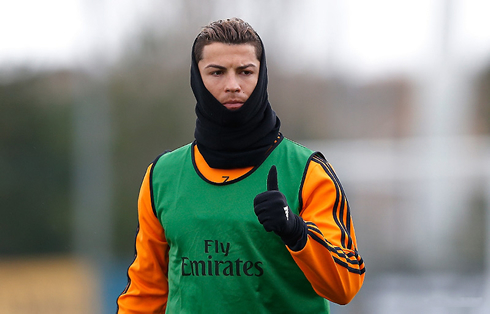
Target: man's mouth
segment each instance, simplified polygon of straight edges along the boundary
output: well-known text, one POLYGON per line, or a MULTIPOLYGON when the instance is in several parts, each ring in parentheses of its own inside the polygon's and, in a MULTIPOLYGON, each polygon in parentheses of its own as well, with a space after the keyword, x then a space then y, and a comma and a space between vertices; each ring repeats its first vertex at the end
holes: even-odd
POLYGON ((228 110, 236 110, 240 108, 243 104, 243 102, 237 101, 229 101, 223 104, 228 110))

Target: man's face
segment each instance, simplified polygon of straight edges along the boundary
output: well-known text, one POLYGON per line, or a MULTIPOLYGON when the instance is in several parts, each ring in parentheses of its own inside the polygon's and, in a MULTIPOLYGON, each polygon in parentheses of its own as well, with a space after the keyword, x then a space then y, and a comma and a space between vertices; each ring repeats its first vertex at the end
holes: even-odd
POLYGON ((238 110, 249 97, 255 88, 258 80, 260 62, 257 58, 255 52, 255 47, 250 44, 227 44, 216 42, 204 46, 201 60, 198 63, 199 70, 204 84, 208 91, 222 104, 229 110, 238 110))

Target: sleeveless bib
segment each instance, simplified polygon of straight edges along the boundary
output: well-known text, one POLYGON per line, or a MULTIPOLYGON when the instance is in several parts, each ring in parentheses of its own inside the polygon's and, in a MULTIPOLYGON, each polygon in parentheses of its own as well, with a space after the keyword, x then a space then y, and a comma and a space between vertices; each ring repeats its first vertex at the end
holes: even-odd
POLYGON ((209 182, 200 175, 193 161, 193 143, 162 155, 154 165, 151 182, 154 210, 164 229, 169 248, 168 282, 169 286, 167 313, 329 313, 329 302, 317 295, 277 234, 266 232, 254 213, 253 202, 256 195, 265 191, 268 172, 272 165, 277 165, 279 189, 286 196, 290 209, 297 214, 301 207, 300 191, 306 167, 314 152, 285 138, 275 148, 263 163, 239 179, 219 184, 209 182))

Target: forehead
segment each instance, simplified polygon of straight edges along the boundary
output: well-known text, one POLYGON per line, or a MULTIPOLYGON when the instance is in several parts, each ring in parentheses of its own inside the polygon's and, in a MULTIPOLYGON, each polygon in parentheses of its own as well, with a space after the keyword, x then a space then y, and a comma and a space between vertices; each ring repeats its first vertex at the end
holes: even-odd
POLYGON ((256 56, 256 48, 251 44, 246 43, 242 44, 230 44, 215 42, 208 45, 204 46, 202 55, 202 59, 198 63, 205 62, 231 61, 233 60, 237 61, 242 60, 258 62, 259 61, 256 56))

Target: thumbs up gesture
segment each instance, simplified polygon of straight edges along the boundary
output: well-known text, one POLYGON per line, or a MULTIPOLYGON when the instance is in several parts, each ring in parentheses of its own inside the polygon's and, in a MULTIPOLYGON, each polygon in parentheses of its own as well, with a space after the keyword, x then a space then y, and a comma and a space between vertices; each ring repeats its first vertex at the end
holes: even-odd
POLYGON ((267 180, 267 191, 257 195, 254 200, 254 209, 259 221, 263 226, 267 232, 273 232, 280 236, 284 243, 293 249, 293 247, 297 248, 299 243, 299 250, 303 247, 306 242, 306 225, 302 218, 292 212, 287 203, 286 197, 279 191, 276 166, 272 166, 269 172, 267 180))

